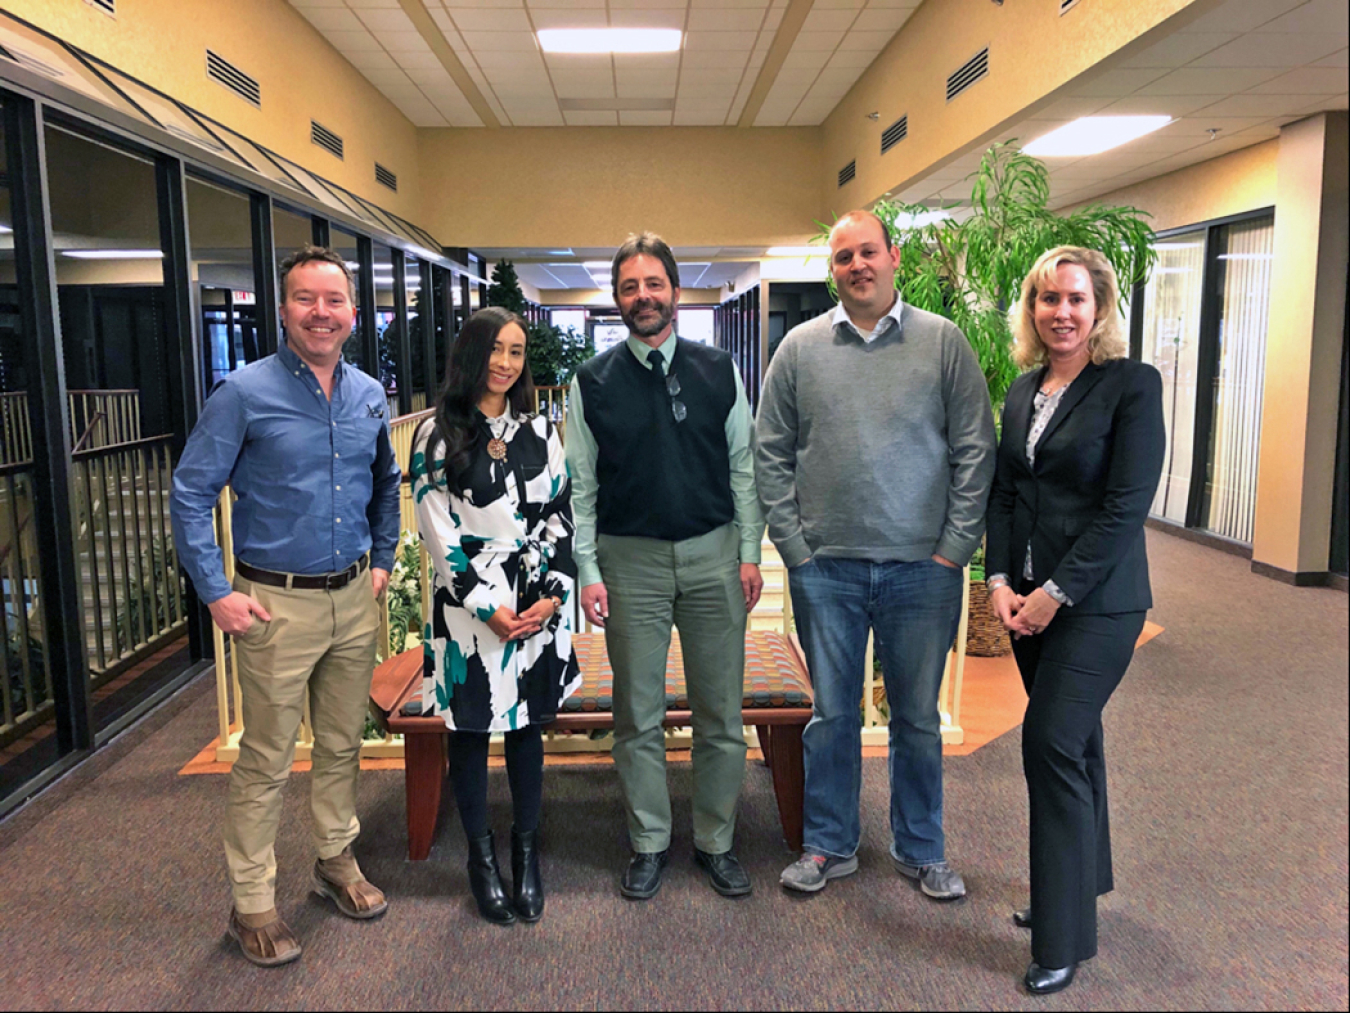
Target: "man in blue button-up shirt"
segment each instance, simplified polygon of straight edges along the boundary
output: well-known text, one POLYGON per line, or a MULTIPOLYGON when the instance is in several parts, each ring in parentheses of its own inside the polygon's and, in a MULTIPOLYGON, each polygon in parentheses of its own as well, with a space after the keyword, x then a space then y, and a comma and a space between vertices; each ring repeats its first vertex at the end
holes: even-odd
POLYGON ((175 472, 171 514, 178 557, 218 626, 232 637, 242 698, 243 729, 231 779, 224 839, 234 901, 228 928, 249 960, 264 967, 285 963, 300 956, 300 944, 276 912, 274 841, 307 690, 314 736, 312 798, 316 851, 314 887, 351 918, 372 918, 387 909, 385 897, 362 874, 350 850, 361 828, 353 810, 361 737, 375 655, 379 597, 386 587, 398 539, 400 469, 392 450, 381 383, 342 362, 341 349, 352 332, 355 311, 353 277, 339 253, 309 246, 282 263, 284 341, 278 352, 229 375, 209 397, 175 472), (231 587, 213 532, 213 507, 227 482, 238 497, 232 513, 236 575, 231 587))

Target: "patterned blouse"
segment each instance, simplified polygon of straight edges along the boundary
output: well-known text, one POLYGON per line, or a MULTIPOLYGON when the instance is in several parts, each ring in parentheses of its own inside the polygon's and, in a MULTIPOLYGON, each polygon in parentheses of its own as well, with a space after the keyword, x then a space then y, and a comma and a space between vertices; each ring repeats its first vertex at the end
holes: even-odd
POLYGON ((478 415, 479 431, 462 495, 450 492, 444 483, 442 459, 428 462, 425 454, 433 427, 425 425, 414 440, 411 473, 418 531, 434 567, 433 596, 424 634, 424 707, 443 718, 451 730, 497 732, 552 721, 562 701, 578 690, 582 679, 571 646, 571 632, 566 610, 559 610, 539 633, 503 644, 486 622, 500 606, 519 614, 547 595, 568 600, 577 577, 571 549, 575 530, 570 505, 570 486, 560 437, 548 419, 536 416, 515 417, 509 413, 495 419, 478 415), (505 456, 497 460, 487 451, 490 440, 505 443, 505 456))

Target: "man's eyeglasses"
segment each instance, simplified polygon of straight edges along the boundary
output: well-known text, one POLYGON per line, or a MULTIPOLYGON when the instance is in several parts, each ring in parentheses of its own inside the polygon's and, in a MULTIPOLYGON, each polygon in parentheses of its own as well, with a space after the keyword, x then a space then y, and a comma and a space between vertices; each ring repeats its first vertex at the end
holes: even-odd
POLYGON ((672 413, 676 423, 683 422, 687 417, 687 406, 677 397, 681 392, 681 386, 678 376, 672 374, 665 377, 666 388, 671 400, 672 413))

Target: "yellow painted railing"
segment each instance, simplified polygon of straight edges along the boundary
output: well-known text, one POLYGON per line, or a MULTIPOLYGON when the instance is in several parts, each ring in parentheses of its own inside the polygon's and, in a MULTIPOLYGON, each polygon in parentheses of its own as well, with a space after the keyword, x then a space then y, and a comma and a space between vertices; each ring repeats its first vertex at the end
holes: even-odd
MULTIPOLYGON (((137 390, 72 390, 67 393, 73 451, 93 450, 141 439, 139 394, 137 390)), ((0 394, 0 465, 22 464, 32 461, 32 441, 27 392, 19 391, 0 394)))

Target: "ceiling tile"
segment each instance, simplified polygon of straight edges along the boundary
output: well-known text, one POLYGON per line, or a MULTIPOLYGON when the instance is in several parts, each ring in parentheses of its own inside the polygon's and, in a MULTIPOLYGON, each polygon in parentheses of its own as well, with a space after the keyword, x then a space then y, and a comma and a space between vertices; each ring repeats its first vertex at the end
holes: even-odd
POLYGON ((1338 52, 1315 62, 1313 65, 1320 67, 1345 67, 1350 66, 1350 49, 1343 49, 1338 52))
POLYGON ((1344 39, 1333 36, 1302 34, 1270 34, 1250 33, 1195 60, 1192 67, 1295 67, 1327 56, 1345 46, 1344 39))
POLYGON ((748 50, 754 46, 757 32, 749 31, 722 31, 700 32, 689 31, 686 35, 686 52, 696 52, 748 50))
POLYGON ((762 9, 748 8, 713 9, 704 8, 694 8, 689 11, 688 30, 692 31, 715 30, 719 31, 740 30, 759 30, 765 15, 762 9))
POLYGON ((461 9, 450 11, 457 29, 461 32, 532 31, 530 21, 524 9, 461 9))
POLYGON ((1258 33, 1286 33, 1318 35, 1329 38, 1339 37, 1343 44, 1350 29, 1350 25, 1344 0, 1310 0, 1312 1, 1268 22, 1257 29, 1258 33))
POLYGON ((1250 93, 1293 95, 1330 95, 1344 89, 1347 78, 1343 69, 1331 67, 1303 67, 1277 77, 1251 89, 1250 93))
POLYGON ((784 71, 820 71, 830 59, 831 53, 827 51, 802 51, 794 48, 783 61, 780 77, 784 71))
POLYGON ((344 51, 343 55, 353 66, 362 71, 396 69, 398 65, 391 56, 382 49, 364 51, 344 51))
POLYGON ((393 57, 400 67, 410 70, 417 69, 437 69, 444 70, 443 66, 436 54, 428 50, 418 51, 396 52, 393 57))
POLYGON ((369 70, 363 72, 365 77, 378 88, 382 90, 400 87, 405 87, 415 83, 401 68, 391 70, 369 70))
POLYGON ((682 68, 699 70, 706 68, 719 68, 727 66, 734 60, 745 60, 749 54, 748 49, 740 51, 729 51, 707 50, 696 51, 684 50, 682 57, 682 68))
MULTIPOLYGON (((1306 95, 1279 95, 1246 93, 1225 98, 1204 109, 1203 113, 1227 117, 1271 117, 1297 113, 1313 104, 1313 100, 1306 95)), ((1319 98, 1323 100, 1331 98, 1330 94, 1319 98)))
POLYGON ((559 98, 614 98, 614 85, 612 77, 579 75, 578 74, 553 72, 554 89, 559 98))
POLYGON ((703 84, 695 79, 687 82, 682 81, 677 92, 677 107, 692 104, 706 104, 710 106, 720 103, 725 107, 734 98, 737 88, 735 84, 703 84))
POLYGON ((369 30, 379 32, 395 32, 416 31, 415 25, 401 9, 371 9, 358 11, 357 15, 369 30))
POLYGON ((757 8, 761 10, 770 5, 764 0, 690 0, 690 9, 699 8, 757 8))
POLYGON ((626 111, 619 112, 619 121, 621 126, 670 126, 673 122, 673 114, 669 112, 639 111, 626 111))
POLYGON ((502 68, 510 69, 520 66, 523 62, 534 59, 538 55, 519 51, 479 51, 473 53, 473 60, 479 66, 485 69, 491 68, 495 69, 502 68))
POLYGON ((381 31, 377 33, 378 41, 390 52, 407 51, 429 51, 429 46, 419 33, 415 31, 407 32, 381 31))
POLYGON ((667 98, 675 95, 678 75, 674 73, 663 73, 643 76, 619 75, 616 80, 618 98, 667 98))
POLYGON ((598 9, 532 9, 530 15, 536 29, 575 28, 585 28, 606 27, 608 23, 608 16, 604 8, 598 9))
POLYGON ((685 26, 685 8, 674 9, 668 7, 655 9, 610 10, 610 24, 615 27, 628 28, 661 28, 683 30, 685 26))
MULTIPOLYGON (((867 0, 815 0, 812 10, 852 10, 857 11, 867 6, 867 0)), ((873 2, 872 7, 880 6, 873 2)))
POLYGON ((876 57, 866 51, 847 51, 841 50, 834 53, 826 65, 827 68, 851 69, 860 72, 870 66, 876 57))
POLYGON ((1107 116, 1144 115, 1168 115, 1175 118, 1187 115, 1214 102, 1214 96, 1149 96, 1136 94, 1117 100, 1097 111, 1097 115, 1107 116))
POLYGON ((763 23, 762 30, 766 32, 775 32, 781 23, 785 12, 782 10, 770 10, 767 14, 763 23))
POLYGON ((879 52, 890 40, 894 33, 886 32, 853 30, 847 33, 839 48, 846 50, 879 52))
POLYGON ((559 127, 568 125, 562 113, 555 110, 533 110, 517 112, 508 112, 514 125, 518 127, 559 127))
POLYGON ((1122 62, 1120 66, 1126 68, 1178 68, 1209 52, 1238 38, 1238 34, 1229 32, 1217 33, 1196 33, 1178 32, 1149 47, 1137 55, 1122 62))
POLYGON ((524 52, 535 53, 539 51, 534 35, 528 31, 510 32, 474 32, 466 31, 461 33, 470 50, 476 54, 480 52, 524 52))
POLYGON ((1211 32, 1245 32, 1250 31, 1303 4, 1306 0, 1229 0, 1222 5, 1184 27, 1179 31, 1200 33, 1211 32))
POLYGON ((367 51, 383 51, 383 47, 370 32, 362 31, 358 32, 335 31, 323 33, 333 46, 343 53, 367 51))
POLYGON ((1108 70, 1093 76, 1090 80, 1071 83, 1069 90, 1072 95, 1080 97, 1121 97, 1132 93, 1164 75, 1167 71, 1158 68, 1108 70))
POLYGON ((1105 98, 1087 98, 1077 97, 1059 99, 1040 109, 1035 112, 1036 118, 1041 119, 1066 121, 1093 114, 1109 103, 1105 98))
POLYGON ((453 23, 451 19, 450 14, 443 9, 438 7, 429 8, 429 13, 434 23, 444 31, 448 29, 453 30, 453 23))
POLYGON ((300 12, 309 22, 322 31, 365 31, 365 26, 350 9, 343 8, 339 9, 329 8, 303 8, 300 12))
MULTIPOLYGON (((777 127, 786 126, 792 110, 766 109, 762 107, 752 123, 754 127, 777 127)), ((680 125, 678 118, 675 125, 680 125)))
POLYGON ((725 116, 714 112, 684 112, 676 110, 672 121, 674 126, 722 126, 725 121, 725 116))
MULTIPOLYGON (((649 73, 678 72, 681 60, 681 52, 665 54, 618 54, 611 56, 617 73, 621 75, 636 76, 649 73)), ((719 66, 725 65, 725 60, 719 66)))
POLYGON ((854 30, 867 31, 888 31, 893 33, 903 26, 913 12, 913 8, 880 8, 874 9, 870 7, 861 13, 853 26, 854 30))
POLYGON ((801 31, 805 32, 822 31, 835 31, 842 32, 848 30, 852 26, 858 15, 857 11, 850 9, 822 9, 813 7, 801 27, 801 31))
POLYGON ((1183 118, 1165 126, 1155 133, 1166 136, 1173 135, 1183 135, 1206 136, 1211 128, 1219 130, 1219 136, 1235 133, 1258 125, 1265 117, 1224 117, 1217 115, 1209 116, 1202 111, 1192 116, 1183 118))
POLYGON ((818 52, 833 53, 843 39, 846 32, 841 31, 801 31, 793 43, 791 52, 818 52))
POLYGON ((1273 78, 1279 74, 1278 70, 1267 68, 1211 68, 1185 67, 1168 74, 1139 89, 1137 94, 1141 96, 1160 95, 1186 96, 1191 95, 1227 95, 1246 90, 1273 78))

